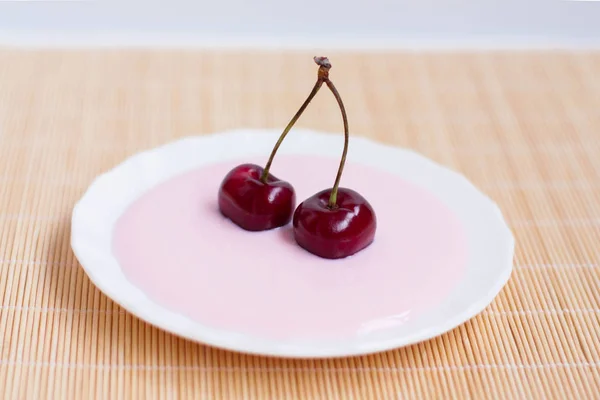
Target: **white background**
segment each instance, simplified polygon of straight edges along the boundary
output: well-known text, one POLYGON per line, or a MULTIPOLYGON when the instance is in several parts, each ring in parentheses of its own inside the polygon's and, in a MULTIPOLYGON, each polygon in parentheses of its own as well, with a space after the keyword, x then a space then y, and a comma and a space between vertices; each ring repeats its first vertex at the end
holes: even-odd
POLYGON ((476 46, 489 47, 562 47, 569 46, 600 47, 600 1, 530 0, 253 0, 189 0, 155 1, 151 0, 91 1, 0 1, 0 44, 157 45, 303 46, 378 47, 476 46))

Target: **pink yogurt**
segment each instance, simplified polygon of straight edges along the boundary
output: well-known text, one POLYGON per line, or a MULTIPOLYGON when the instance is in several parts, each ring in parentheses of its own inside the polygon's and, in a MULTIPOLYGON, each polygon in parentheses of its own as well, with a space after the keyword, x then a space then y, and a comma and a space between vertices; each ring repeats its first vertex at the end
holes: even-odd
MULTIPOLYGON (((295 244, 290 225, 273 231, 254 233, 242 230, 221 215, 217 207, 217 193, 221 180, 232 167, 243 162, 265 163, 265 157, 209 165, 173 178, 153 188, 132 204, 117 222, 114 232, 113 251, 128 279, 157 303, 212 328, 231 330, 268 339, 304 339, 349 338, 375 330, 387 329, 403 323, 443 301, 461 278, 467 263, 467 241, 460 221, 442 202, 429 192, 390 173, 349 162, 345 168, 341 185, 356 190, 369 200, 377 213, 378 225, 375 242, 362 252, 342 260, 325 260, 306 252, 295 244)), ((294 184, 299 202, 316 192, 332 185, 339 160, 309 156, 279 155, 274 162, 271 173, 294 184)))

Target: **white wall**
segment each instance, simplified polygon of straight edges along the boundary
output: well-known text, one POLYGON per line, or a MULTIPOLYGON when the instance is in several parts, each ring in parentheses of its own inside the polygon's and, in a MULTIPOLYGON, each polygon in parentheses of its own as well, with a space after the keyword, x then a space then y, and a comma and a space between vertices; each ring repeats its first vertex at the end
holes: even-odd
POLYGON ((0 43, 57 44, 131 44, 166 45, 177 44, 290 45, 313 47, 336 45, 347 47, 426 46, 430 45, 471 46, 600 46, 600 1, 536 0, 235 0, 177 0, 65 1, 0 1, 0 43))

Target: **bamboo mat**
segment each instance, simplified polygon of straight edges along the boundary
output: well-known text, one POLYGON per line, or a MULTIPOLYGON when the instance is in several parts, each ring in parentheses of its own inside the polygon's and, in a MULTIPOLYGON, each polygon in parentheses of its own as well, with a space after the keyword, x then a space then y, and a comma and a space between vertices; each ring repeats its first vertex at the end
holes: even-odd
MULTIPOLYGON (((331 75, 345 101, 353 134, 371 137, 386 143, 412 148, 447 166, 460 171, 500 205, 516 237, 515 271, 506 287, 485 312, 439 338, 395 351, 350 359, 306 361, 269 359, 227 352, 186 341, 145 324, 119 308, 92 285, 70 251, 70 210, 94 177, 134 153, 185 136, 243 127, 283 128, 313 86, 316 68, 310 54, 104 51, 92 52, 26 51, 0 50, 0 381, 0 399, 177 399, 600 399, 600 53, 328 54, 333 63, 331 75)), ((340 114, 331 96, 318 96, 297 126, 341 133, 340 114)))

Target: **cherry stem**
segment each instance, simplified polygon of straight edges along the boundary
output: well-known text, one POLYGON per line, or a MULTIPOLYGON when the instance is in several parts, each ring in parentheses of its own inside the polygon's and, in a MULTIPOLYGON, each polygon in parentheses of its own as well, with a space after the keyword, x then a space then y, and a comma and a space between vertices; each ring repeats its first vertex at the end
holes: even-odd
POLYGON ((266 183, 271 165, 278 149, 289 132, 321 87, 324 82, 331 91, 336 99, 340 108, 342 115, 344 127, 344 147, 340 163, 334 184, 329 198, 328 207, 334 209, 337 205, 337 196, 340 182, 347 155, 349 139, 349 131, 346 111, 340 95, 333 83, 329 79, 329 71, 332 66, 327 57, 314 57, 315 64, 319 65, 317 81, 308 97, 294 116, 290 121, 280 136, 274 147, 262 173, 260 179, 264 183, 266 183))
POLYGON ((333 94, 337 101, 341 111, 344 127, 344 146, 342 155, 340 163, 333 188, 331 192, 329 200, 328 207, 332 209, 337 206, 337 198, 338 190, 342 174, 346 159, 348 149, 349 139, 349 131, 347 117, 345 108, 340 95, 332 82, 328 78, 324 78, 325 82, 333 94))
POLYGON ((319 78, 315 84, 311 92, 305 101, 297 112, 294 116, 290 121, 280 136, 273 149, 261 176, 260 179, 261 182, 266 183, 270 168, 276 153, 278 149, 282 143, 288 133, 312 100, 319 90, 323 84, 323 80, 319 78))

